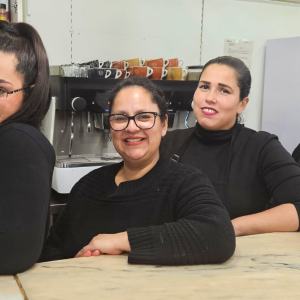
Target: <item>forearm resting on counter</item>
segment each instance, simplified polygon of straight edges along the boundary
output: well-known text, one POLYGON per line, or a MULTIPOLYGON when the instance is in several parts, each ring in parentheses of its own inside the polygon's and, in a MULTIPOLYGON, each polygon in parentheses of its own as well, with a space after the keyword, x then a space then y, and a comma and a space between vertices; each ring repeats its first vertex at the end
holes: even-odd
POLYGON ((299 219, 297 211, 293 204, 283 204, 276 207, 256 214, 248 215, 231 220, 235 231, 235 236, 241 236, 257 234, 276 232, 293 232, 298 230, 299 226, 299 219))

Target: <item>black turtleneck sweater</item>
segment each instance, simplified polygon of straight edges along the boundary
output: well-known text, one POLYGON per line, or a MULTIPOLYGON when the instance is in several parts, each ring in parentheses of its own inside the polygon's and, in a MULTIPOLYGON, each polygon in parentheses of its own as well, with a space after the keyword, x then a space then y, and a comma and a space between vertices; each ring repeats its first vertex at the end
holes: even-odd
POLYGON ((236 123, 230 130, 218 131, 210 131, 203 128, 197 123, 195 128, 170 131, 162 141, 160 150, 161 156, 169 158, 175 153, 191 134, 195 135, 178 162, 196 167, 207 175, 227 209, 232 219, 242 216, 260 212, 273 205, 288 203, 294 204, 300 217, 300 167, 279 142, 277 136, 264 132, 257 132, 236 123))
POLYGON ((169 265, 221 263, 227 260, 233 255, 235 247, 235 239, 234 232, 228 213, 217 196, 206 176, 198 170, 189 166, 176 163, 168 159, 161 159, 148 173, 138 180, 122 182, 118 187, 115 183, 115 177, 123 163, 106 166, 93 171, 81 179, 72 189, 68 203, 52 227, 42 254, 42 261, 54 260, 74 257, 79 250, 90 242, 94 236, 105 233, 110 234, 127 231, 131 250, 128 257, 128 263, 169 265))

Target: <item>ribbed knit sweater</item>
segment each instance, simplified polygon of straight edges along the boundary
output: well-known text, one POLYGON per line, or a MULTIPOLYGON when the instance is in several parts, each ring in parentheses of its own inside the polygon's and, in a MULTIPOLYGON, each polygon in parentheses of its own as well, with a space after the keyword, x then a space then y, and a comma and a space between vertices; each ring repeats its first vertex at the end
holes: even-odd
POLYGON ((81 179, 72 189, 68 203, 52 227, 43 251, 42 260, 54 260, 74 257, 79 250, 90 242, 93 237, 99 234, 110 234, 127 231, 131 250, 128 256, 128 263, 171 265, 221 263, 227 260, 233 255, 235 248, 235 234, 228 214, 206 176, 200 171, 192 167, 176 163, 168 159, 161 159, 148 173, 138 180, 122 182, 118 187, 115 182, 115 177, 123 163, 103 167, 93 171, 81 179))

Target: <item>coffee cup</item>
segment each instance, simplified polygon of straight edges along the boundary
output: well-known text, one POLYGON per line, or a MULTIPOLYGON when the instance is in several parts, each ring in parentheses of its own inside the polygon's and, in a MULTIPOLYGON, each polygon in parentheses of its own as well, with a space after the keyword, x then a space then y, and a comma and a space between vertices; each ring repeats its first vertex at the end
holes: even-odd
POLYGON ((114 61, 113 63, 112 61, 112 66, 111 66, 112 68, 121 69, 127 69, 129 65, 129 63, 125 61, 114 61))
POLYGON ((152 75, 153 73, 153 69, 149 67, 145 66, 137 66, 133 67, 133 76, 142 77, 148 77, 152 75))
POLYGON ((131 77, 134 76, 133 71, 133 67, 128 66, 130 67, 127 68, 127 72, 129 72, 131 77))
POLYGON ((88 77, 101 78, 109 78, 107 77, 111 76, 111 72, 112 74, 111 70, 107 69, 99 68, 92 68, 94 69, 89 69, 88 72, 88 77))
POLYGON ((147 62, 147 66, 152 67, 150 68, 155 67, 164 67, 168 66, 169 62, 169 60, 167 59, 160 58, 158 59, 148 60, 147 62))
POLYGON ((98 60, 92 60, 94 61, 82 62, 84 63, 79 63, 79 66, 83 66, 87 65, 91 68, 101 68, 103 66, 103 62, 99 62, 98 60))
POLYGON ((101 68, 109 68, 107 69, 112 68, 112 62, 108 61, 103 62, 101 61, 100 61, 99 64, 102 64, 101 68))
POLYGON ((129 72, 125 69, 117 69, 122 72, 121 76, 118 78, 123 79, 125 79, 129 77, 130 77, 130 72, 129 72))
POLYGON ((153 73, 149 78, 153 80, 160 80, 168 74, 168 71, 162 67, 152 67, 153 71, 153 73))
POLYGON ((144 66, 145 60, 144 60, 140 58, 135 58, 133 59, 128 59, 127 61, 127 59, 124 61, 128 62, 129 66, 129 67, 140 66, 144 66))
POLYGON ((169 59, 169 63, 168 67, 182 67, 184 62, 182 61, 184 60, 180 60, 177 58, 171 58, 173 59, 169 59))
POLYGON ((168 72, 166 79, 169 80, 174 80, 181 81, 185 80, 188 73, 188 70, 186 68, 178 67, 167 67, 166 69, 168 72))
POLYGON ((112 73, 106 78, 112 79, 116 79, 121 78, 119 77, 123 74, 122 73, 120 70, 113 68, 101 68, 104 70, 108 70, 112 73))

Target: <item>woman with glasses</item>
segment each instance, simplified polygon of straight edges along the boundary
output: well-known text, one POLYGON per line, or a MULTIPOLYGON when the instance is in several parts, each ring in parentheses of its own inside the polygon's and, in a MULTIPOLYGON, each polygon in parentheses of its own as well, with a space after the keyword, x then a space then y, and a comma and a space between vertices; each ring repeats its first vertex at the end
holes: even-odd
POLYGON ((50 103, 49 69, 47 55, 40 37, 33 27, 24 23, 8 23, 0 20, 0 275, 19 273, 31 267, 39 258, 45 237, 49 207, 52 174, 55 160, 55 153, 50 143, 38 129, 49 107, 50 103))
POLYGON ((171 265, 221 263, 229 259, 235 251, 235 237, 229 216, 205 175, 196 169, 176 163, 169 159, 160 159, 159 150, 161 139, 167 132, 167 108, 164 95, 149 79, 132 77, 119 83, 111 92, 108 98, 110 105, 110 113, 107 117, 111 129, 110 132, 115 149, 123 157, 123 162, 99 168, 82 178, 72 189, 68 203, 52 227, 43 252, 42 260, 53 260, 76 257, 97 256, 101 254, 119 254, 125 251, 129 252, 128 263, 171 265))

